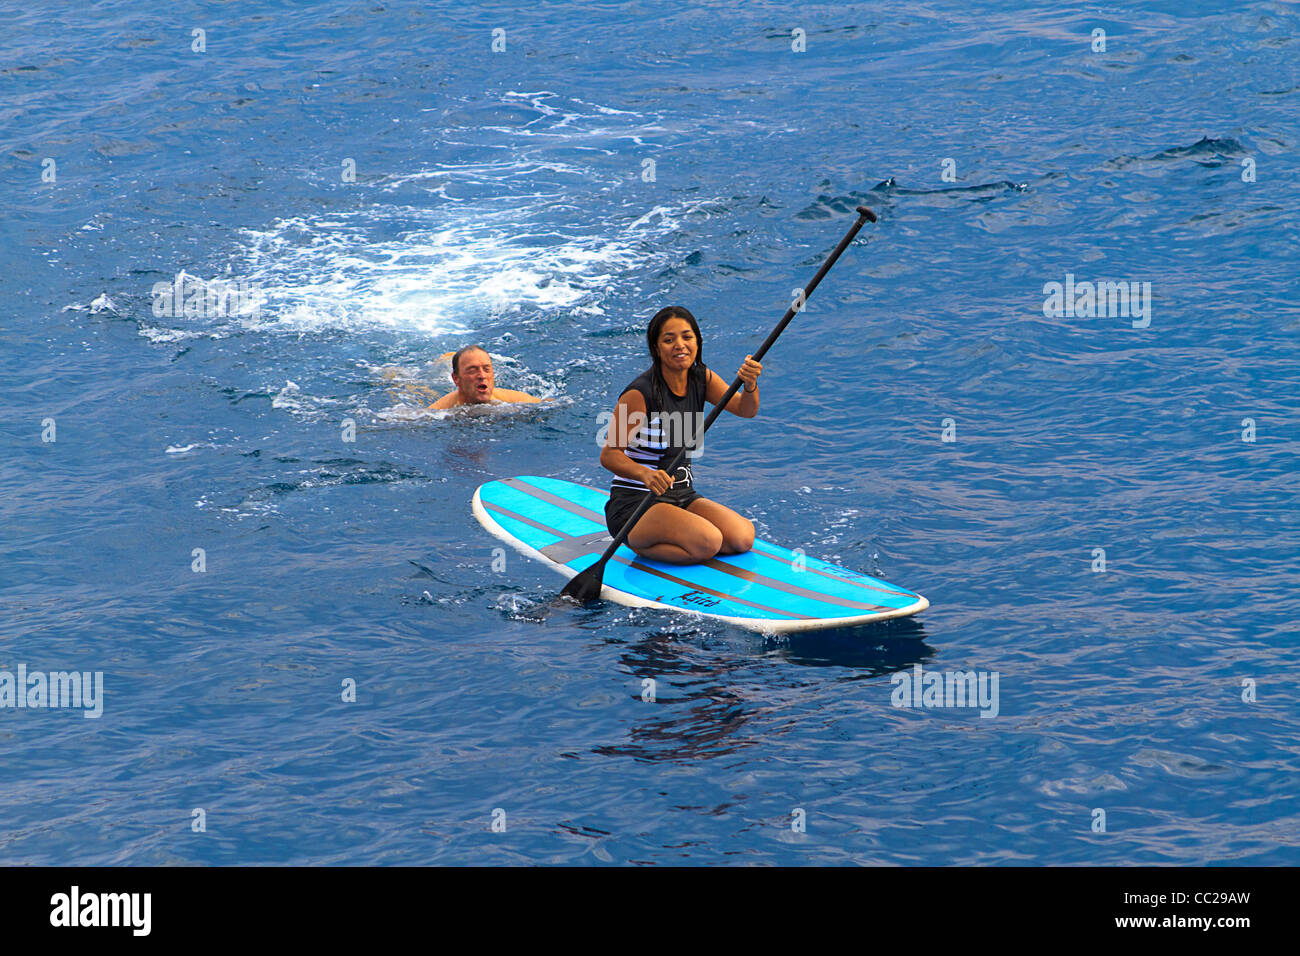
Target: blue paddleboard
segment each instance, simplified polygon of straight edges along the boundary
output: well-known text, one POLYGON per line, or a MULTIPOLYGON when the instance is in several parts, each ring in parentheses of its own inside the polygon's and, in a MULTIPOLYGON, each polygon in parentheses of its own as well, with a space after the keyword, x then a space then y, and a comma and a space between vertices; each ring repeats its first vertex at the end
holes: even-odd
MULTIPOLYGON (((601 597, 624 605, 655 607, 704 615, 763 632, 787 632, 851 626, 914 614, 930 606, 926 598, 892 584, 797 553, 758 539, 750 552, 741 555, 721 556, 699 564, 674 565, 643 558, 621 545, 606 566, 601 597)), ((563 480, 530 475, 488 482, 477 489, 472 500, 473 513, 487 532, 570 578, 595 563, 612 539, 605 526, 606 492, 563 480)))

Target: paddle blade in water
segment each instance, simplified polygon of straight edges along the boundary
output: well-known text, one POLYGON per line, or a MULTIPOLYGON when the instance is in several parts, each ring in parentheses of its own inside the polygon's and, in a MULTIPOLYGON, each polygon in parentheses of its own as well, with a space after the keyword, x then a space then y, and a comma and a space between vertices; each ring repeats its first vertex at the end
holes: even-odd
POLYGON ((572 599, 582 604, 587 604, 600 598, 603 583, 604 561, 598 561, 591 566, 574 576, 561 591, 561 595, 572 599))

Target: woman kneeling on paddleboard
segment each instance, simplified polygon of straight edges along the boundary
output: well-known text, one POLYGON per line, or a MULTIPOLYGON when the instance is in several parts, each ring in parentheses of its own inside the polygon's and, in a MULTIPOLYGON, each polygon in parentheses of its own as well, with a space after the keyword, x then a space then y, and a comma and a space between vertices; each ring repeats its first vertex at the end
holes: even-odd
MULTIPOLYGON (((660 561, 683 564, 700 562, 719 555, 748 552, 754 541, 754 524, 732 510, 699 495, 694 488, 689 456, 672 477, 660 468, 662 463, 670 461, 681 447, 696 447, 702 438, 705 400, 716 405, 729 385, 702 363, 702 339, 695 317, 685 308, 670 305, 651 318, 646 337, 653 365, 628 385, 619 398, 600 457, 600 464, 615 474, 605 515, 610 533, 616 536, 648 491, 653 490, 658 498, 631 530, 627 543, 637 554, 660 561)), ((759 406, 757 379, 763 367, 748 355, 738 374, 745 384, 728 404, 726 410, 746 419, 756 416, 759 406)))

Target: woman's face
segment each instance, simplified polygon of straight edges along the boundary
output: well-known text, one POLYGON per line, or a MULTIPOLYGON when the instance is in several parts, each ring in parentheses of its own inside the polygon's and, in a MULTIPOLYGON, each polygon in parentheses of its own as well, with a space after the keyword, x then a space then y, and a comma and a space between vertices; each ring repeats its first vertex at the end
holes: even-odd
POLYGON ((698 353, 699 344, 690 324, 685 319, 674 317, 667 320, 662 327, 658 337, 657 344, 662 370, 684 371, 692 366, 698 353))

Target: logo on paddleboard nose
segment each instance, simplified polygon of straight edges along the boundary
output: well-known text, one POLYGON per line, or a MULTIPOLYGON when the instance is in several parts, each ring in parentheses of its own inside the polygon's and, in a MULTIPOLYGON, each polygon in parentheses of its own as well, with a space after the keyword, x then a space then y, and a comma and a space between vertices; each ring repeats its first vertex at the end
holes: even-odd
POLYGON ((697 590, 693 590, 681 596, 681 601, 710 607, 718 605, 719 601, 697 590))

